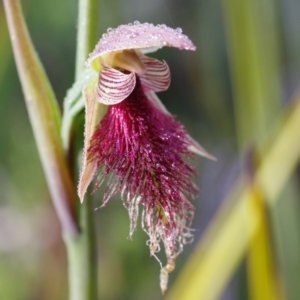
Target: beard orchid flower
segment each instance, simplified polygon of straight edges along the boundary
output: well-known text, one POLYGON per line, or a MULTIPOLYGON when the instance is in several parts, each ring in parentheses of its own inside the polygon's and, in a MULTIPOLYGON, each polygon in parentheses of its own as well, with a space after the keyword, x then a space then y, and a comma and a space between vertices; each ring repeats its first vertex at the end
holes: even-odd
POLYGON ((170 72, 167 63, 144 55, 165 46, 194 51, 195 47, 188 37, 182 33, 181 29, 172 29, 164 25, 155 26, 152 24, 135 22, 132 24, 122 25, 115 29, 110 29, 104 34, 87 60, 86 66, 93 69, 95 74, 83 90, 85 102, 85 139, 82 169, 78 189, 79 196, 82 202, 86 191, 92 180, 96 176, 96 189, 106 181, 107 186, 103 198, 103 207, 115 193, 120 192, 123 202, 129 213, 130 223, 130 238, 136 228, 139 215, 139 209, 142 208, 141 219, 142 227, 149 237, 147 244, 150 249, 150 254, 156 257, 162 243, 167 257, 167 265, 161 269, 160 282, 162 291, 166 291, 168 275, 175 267, 175 259, 182 250, 184 245, 192 241, 193 235, 190 226, 194 213, 194 207, 190 201, 198 190, 191 178, 196 174, 194 167, 188 162, 194 153, 213 159, 211 155, 189 136, 184 127, 168 112, 155 93, 168 89, 170 82, 170 72))

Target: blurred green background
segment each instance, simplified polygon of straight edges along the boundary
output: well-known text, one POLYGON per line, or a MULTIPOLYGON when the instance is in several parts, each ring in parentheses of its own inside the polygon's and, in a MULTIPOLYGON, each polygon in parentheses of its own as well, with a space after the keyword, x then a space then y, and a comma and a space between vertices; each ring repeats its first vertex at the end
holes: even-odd
MULTIPOLYGON (((191 135, 219 160, 214 162, 199 158, 196 163, 200 175, 197 181, 201 189, 195 204, 197 211, 193 226, 196 230, 194 243, 186 248, 178 259, 176 269, 170 276, 170 288, 204 231, 244 165, 245 153, 266 137, 283 109, 288 105, 300 82, 300 0, 205 1, 201 0, 102 0, 100 4, 98 28, 99 38, 106 29, 138 20, 142 22, 163 23, 171 27, 181 27, 198 48, 196 52, 182 52, 175 49, 164 49, 152 55, 169 63, 172 76, 171 88, 159 96, 167 107, 187 128, 191 135)), ((29 122, 9 40, 2 2, 0 8, 0 273, 0 299, 10 300, 27 299, 67 299, 67 269, 65 249, 60 234, 60 227, 51 202, 29 122)), ((129 231, 128 214, 116 196, 104 209, 95 211, 97 223, 99 278, 99 299, 111 300, 126 299, 162 299, 159 288, 159 265, 154 258, 150 258, 146 242, 147 236, 141 229, 135 232, 132 242, 128 239, 129 231)), ((74 79, 77 8, 77 1, 39 0, 23 0, 22 4, 31 36, 58 98, 61 102, 74 79)), ((272 251, 276 260, 275 265, 283 287, 284 299, 300 299, 300 208, 299 169, 282 194, 276 208, 276 218, 267 219, 271 223, 272 251)), ((220 297, 225 300, 249 299, 245 264, 243 260, 220 297)), ((100 190, 95 197, 95 207, 100 206, 100 190)))

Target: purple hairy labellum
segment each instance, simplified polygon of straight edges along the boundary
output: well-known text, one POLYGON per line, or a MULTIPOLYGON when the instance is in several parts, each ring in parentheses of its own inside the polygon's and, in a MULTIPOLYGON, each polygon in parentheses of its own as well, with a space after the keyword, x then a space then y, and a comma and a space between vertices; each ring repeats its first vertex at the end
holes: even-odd
POLYGON ((107 185, 103 200, 103 207, 114 194, 120 192, 123 202, 129 213, 131 237, 137 226, 140 208, 142 209, 141 218, 142 227, 149 237, 147 244, 150 249, 150 254, 156 257, 156 253, 160 251, 161 244, 163 244, 167 258, 167 265, 161 269, 160 282, 162 291, 167 290, 168 275, 175 267, 175 259, 182 250, 184 245, 192 241, 193 235, 190 227, 194 214, 194 207, 190 201, 194 198, 197 188, 192 179, 197 173, 190 163, 195 153, 214 160, 210 154, 188 135, 184 127, 166 109, 154 93, 166 90, 171 82, 168 64, 145 55, 145 53, 154 51, 164 46, 176 47, 180 49, 195 50, 195 45, 178 29, 174 30, 164 25, 155 26, 151 24, 134 22, 134 24, 122 25, 115 29, 110 29, 101 39, 87 61, 87 67, 95 70, 95 74, 83 91, 85 102, 85 140, 82 171, 78 188, 79 196, 82 202, 87 189, 94 177, 96 178, 95 190, 107 181, 107 185))

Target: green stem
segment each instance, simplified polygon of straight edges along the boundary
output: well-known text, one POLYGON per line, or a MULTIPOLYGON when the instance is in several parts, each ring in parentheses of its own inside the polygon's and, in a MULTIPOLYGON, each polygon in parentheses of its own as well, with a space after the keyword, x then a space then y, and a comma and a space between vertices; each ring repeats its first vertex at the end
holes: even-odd
POLYGON ((80 214, 80 234, 76 236, 64 239, 66 245, 69 264, 69 300, 88 300, 97 299, 97 267, 96 250, 95 235, 92 202, 90 201, 85 201, 80 207, 79 216, 80 214))
POLYGON ((60 220, 64 236, 74 236, 78 231, 78 227, 75 218, 75 195, 71 179, 63 152, 60 136, 60 115, 55 97, 44 70, 36 54, 25 23, 21 7, 18 0, 4 0, 5 11, 13 50, 20 80, 25 98, 30 120, 41 160, 48 185, 56 211, 60 220))
POLYGON ((95 45, 96 41, 97 27, 97 20, 98 0, 79 0, 79 4, 78 27, 77 38, 76 61, 76 80, 79 77, 84 67, 84 64, 89 54, 95 45))
MULTIPOLYGON (((97 258, 95 228, 93 211, 93 207, 91 199, 85 199, 84 203, 79 206, 78 211, 80 226, 80 234, 70 238, 65 238, 68 256, 69 266, 69 278, 70 300, 88 300, 97 299, 97 258)), ((97 14, 98 0, 79 0, 78 34, 77 39, 76 66, 76 79, 78 79, 84 68, 84 63, 96 42, 97 14)), ((69 153, 71 151, 77 149, 69 149, 69 153)))

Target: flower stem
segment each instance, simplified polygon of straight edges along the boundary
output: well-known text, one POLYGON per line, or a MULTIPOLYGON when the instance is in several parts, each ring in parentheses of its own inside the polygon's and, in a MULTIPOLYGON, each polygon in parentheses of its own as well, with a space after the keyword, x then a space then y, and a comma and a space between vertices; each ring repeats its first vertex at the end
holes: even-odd
POLYGON ((18 72, 26 102, 26 104, 42 164, 52 199, 62 227, 63 234, 68 237, 76 235, 78 231, 78 227, 75 218, 75 195, 72 182, 63 151, 60 136, 60 115, 55 97, 44 70, 36 54, 25 23, 21 7, 19 0, 4 0, 4 6, 13 50, 18 72))
MULTIPOLYGON (((92 203, 91 199, 86 199, 82 204, 78 206, 78 212, 80 227, 80 234, 74 237, 69 238, 65 238, 68 256, 69 266, 69 278, 70 300, 88 300, 97 299, 97 260, 95 228, 92 203)), ((79 0, 78 32, 77 37, 76 66, 76 78, 77 80, 84 68, 84 63, 92 49, 96 41, 96 28, 98 0, 79 0)), ((72 149, 73 145, 71 143, 69 152, 76 152, 76 149, 72 149)))
POLYGON ((95 45, 96 41, 97 23, 97 18, 98 0, 79 0, 79 4, 78 27, 77 38, 76 61, 76 78, 77 80, 84 67, 84 64, 86 60, 88 55, 91 51, 95 45))
POLYGON ((85 201, 80 207, 79 213, 80 221, 80 233, 79 235, 64 239, 66 245, 69 264, 69 300, 90 300, 97 299, 97 271, 96 248, 94 226, 93 211, 91 201, 85 201))

